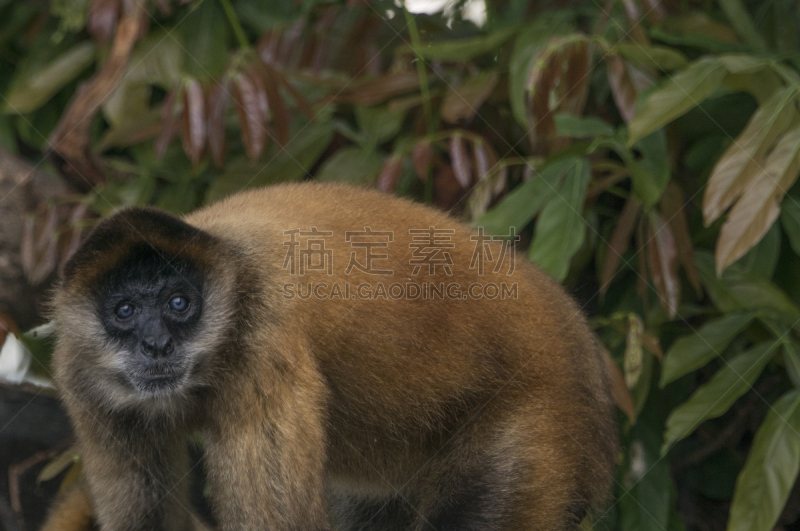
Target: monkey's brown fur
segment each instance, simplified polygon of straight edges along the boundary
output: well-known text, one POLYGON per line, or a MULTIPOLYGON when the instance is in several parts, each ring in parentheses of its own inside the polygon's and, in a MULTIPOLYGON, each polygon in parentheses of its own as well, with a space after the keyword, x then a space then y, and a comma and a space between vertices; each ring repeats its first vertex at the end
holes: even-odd
POLYGON ((49 512, 48 519, 40 531, 87 531, 92 529, 94 520, 92 504, 85 485, 78 483, 69 488, 58 497, 49 512))
MULTIPOLYGON (((588 509, 607 496, 616 449, 616 427, 599 348, 578 308, 554 281, 519 257, 513 275, 487 267, 482 277, 469 267, 474 252, 473 230, 433 209, 375 192, 336 185, 302 184, 277 186, 238 194, 183 218, 202 232, 188 237, 171 224, 152 223, 150 211, 126 211, 104 221, 69 266, 55 303, 59 337, 54 359, 57 383, 79 437, 88 483, 102 529, 188 529, 185 436, 196 428, 206 435, 206 462, 215 514, 222 530, 329 530, 328 515, 343 529, 474 530, 543 531, 574 529, 588 509), (111 368, 104 356, 105 337, 89 295, 99 280, 142 240, 167 257, 183 257, 197 263, 207 278, 193 387, 152 401, 123 395, 108 381, 111 368), (284 285, 350 283, 353 295, 358 284, 424 283, 518 283, 518 299, 352 300, 285 297, 284 285), (324 246, 332 251, 332 273, 308 271, 301 277, 284 269, 289 229, 333 231, 324 246), (395 233, 376 269, 394 269, 392 277, 344 272, 353 250, 344 233, 365 228, 395 233), (438 267, 431 276, 426 266, 413 275, 410 229, 451 229, 452 277, 438 267)), ((491 243, 494 258, 500 254, 500 242, 491 243)))

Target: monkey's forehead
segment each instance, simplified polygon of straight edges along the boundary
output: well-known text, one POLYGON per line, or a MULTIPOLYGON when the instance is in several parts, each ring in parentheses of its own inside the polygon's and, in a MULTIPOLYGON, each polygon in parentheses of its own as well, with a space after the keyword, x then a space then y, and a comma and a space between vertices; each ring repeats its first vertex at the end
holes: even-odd
POLYGON ((200 291, 202 287, 204 276, 200 268, 189 259, 180 256, 168 255, 143 244, 139 244, 133 247, 126 258, 106 272, 102 278, 97 279, 99 289, 106 293, 110 293, 129 290, 153 294, 165 288, 176 288, 180 286, 200 291))
POLYGON ((211 263, 209 257, 218 257, 222 247, 217 240, 205 232, 161 211, 150 209, 135 208, 124 210, 101 222, 97 226, 66 265, 64 271, 65 286, 95 285, 121 267, 134 271, 141 269, 159 270, 163 268, 166 273, 181 274, 190 270, 201 272, 211 263))

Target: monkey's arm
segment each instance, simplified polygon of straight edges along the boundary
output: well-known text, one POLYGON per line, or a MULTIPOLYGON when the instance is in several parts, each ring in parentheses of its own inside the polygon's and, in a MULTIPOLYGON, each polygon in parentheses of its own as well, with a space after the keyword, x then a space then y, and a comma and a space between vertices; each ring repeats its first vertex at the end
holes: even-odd
MULTIPOLYGON (((47 519, 40 531, 96 531, 93 506, 85 483, 81 481, 72 486, 60 495, 49 510, 47 519)), ((194 518, 194 531, 209 531, 209 528, 198 518, 194 518)))
POLYGON ((218 404, 214 405, 216 420, 207 433, 206 462, 214 505, 221 530, 330 531, 323 484, 326 445, 323 418, 323 393, 321 381, 305 359, 276 379, 270 378, 270 369, 254 371, 260 381, 242 381, 218 404))
POLYGON ((188 453, 184 437, 175 435, 164 426, 158 426, 141 419, 110 416, 104 418, 72 415, 80 420, 75 423, 84 469, 84 473, 89 489, 96 519, 101 531, 190 531, 198 520, 191 512, 188 494, 188 453))

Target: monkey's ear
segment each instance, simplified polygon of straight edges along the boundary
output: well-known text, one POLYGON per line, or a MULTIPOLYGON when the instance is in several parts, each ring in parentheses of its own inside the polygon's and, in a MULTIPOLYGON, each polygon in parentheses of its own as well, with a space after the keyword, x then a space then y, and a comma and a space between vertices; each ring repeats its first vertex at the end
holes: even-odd
POLYGON ((72 278, 89 275, 93 277, 112 268, 136 249, 144 248, 168 257, 183 257, 194 261, 200 265, 219 243, 216 238, 174 216, 156 209, 135 207, 123 210, 100 222, 64 267, 64 278, 69 282, 72 278))

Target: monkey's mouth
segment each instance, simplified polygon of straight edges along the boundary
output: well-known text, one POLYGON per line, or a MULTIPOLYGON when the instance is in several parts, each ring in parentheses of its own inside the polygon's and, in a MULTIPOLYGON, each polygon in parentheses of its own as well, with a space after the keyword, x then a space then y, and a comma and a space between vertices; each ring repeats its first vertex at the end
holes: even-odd
POLYGON ((140 391, 149 392, 161 392, 170 390, 179 387, 183 380, 186 371, 183 367, 169 366, 156 366, 146 368, 134 377, 134 383, 140 391))

